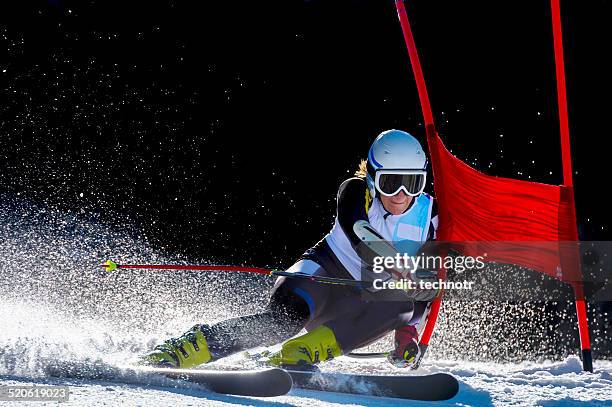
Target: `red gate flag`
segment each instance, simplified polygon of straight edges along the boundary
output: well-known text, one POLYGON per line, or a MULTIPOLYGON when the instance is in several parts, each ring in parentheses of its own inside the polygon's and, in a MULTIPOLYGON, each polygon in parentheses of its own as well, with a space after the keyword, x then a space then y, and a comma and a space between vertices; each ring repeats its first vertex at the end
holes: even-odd
POLYGON ((563 243, 577 240, 577 234, 572 187, 551 185, 486 175, 469 166, 449 152, 436 132, 429 131, 428 141, 434 173, 434 184, 440 210, 438 241, 464 242, 462 253, 467 254, 486 251, 488 261, 515 264, 542 272, 565 281, 579 281, 576 264, 566 257, 571 253, 572 243, 563 243))

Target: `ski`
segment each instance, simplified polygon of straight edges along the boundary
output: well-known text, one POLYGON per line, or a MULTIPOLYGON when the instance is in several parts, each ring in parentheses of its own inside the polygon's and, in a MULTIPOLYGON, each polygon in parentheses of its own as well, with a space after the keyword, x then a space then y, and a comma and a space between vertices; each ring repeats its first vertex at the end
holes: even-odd
POLYGON ((155 377, 164 377, 201 385, 211 392, 241 396, 266 397, 282 396, 292 389, 292 378, 285 370, 278 368, 270 368, 255 370, 227 370, 205 369, 181 369, 140 366, 114 366, 98 361, 84 361, 75 363, 71 362, 56 362, 45 367, 45 372, 49 377, 119 382, 140 385, 159 385, 159 380, 155 380, 155 377))
POLYGON ((312 390, 387 397, 427 401, 446 400, 456 396, 459 388, 457 380, 450 374, 440 373, 418 376, 391 376, 361 375, 338 373, 329 373, 317 371, 307 371, 285 370, 277 368, 251 371, 224 371, 193 369, 152 368, 142 368, 138 370, 164 375, 170 378, 184 380, 200 384, 214 392, 235 395, 263 397, 270 397, 283 395, 288 393, 292 387, 312 390))
POLYGON ((322 391, 429 401, 450 399, 456 395, 459 387, 456 379, 451 374, 439 373, 428 375, 363 375, 343 373, 322 372, 318 370, 304 371, 276 368, 269 368, 254 370, 181 369, 140 366, 114 366, 98 361, 87 361, 79 363, 59 362, 47 365, 45 371, 47 375, 53 377, 95 380, 116 381, 125 383, 145 385, 159 385, 159 381, 154 377, 164 377, 201 385, 211 392, 240 396, 263 397, 273 397, 287 394, 294 388, 322 391))
POLYGON ((289 392, 292 387, 292 378, 285 370, 277 368, 271 368, 263 370, 218 370, 196 369, 151 368, 145 367, 135 369, 140 371, 149 373, 160 374, 173 379, 180 379, 199 384, 216 393, 220 393, 243 396, 266 397, 271 397, 283 395, 289 392))
POLYGON ((388 375, 382 376, 319 372, 321 371, 303 371, 287 370, 293 380, 294 387, 303 389, 364 395, 379 396, 414 400, 433 401, 446 400, 452 398, 458 393, 459 387, 458 381, 451 374, 439 373, 429 375, 413 376, 400 375, 396 376, 388 375))

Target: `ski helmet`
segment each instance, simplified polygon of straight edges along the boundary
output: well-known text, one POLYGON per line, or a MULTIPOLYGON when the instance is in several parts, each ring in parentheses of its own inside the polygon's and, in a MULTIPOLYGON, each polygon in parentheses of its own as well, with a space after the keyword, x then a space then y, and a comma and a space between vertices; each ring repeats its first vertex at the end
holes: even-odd
POLYGON ((399 130, 389 130, 381 133, 373 142, 368 154, 366 180, 371 196, 375 197, 377 192, 382 195, 391 196, 396 194, 403 189, 406 194, 413 196, 419 195, 425 187, 427 158, 419 142, 409 133, 399 130))

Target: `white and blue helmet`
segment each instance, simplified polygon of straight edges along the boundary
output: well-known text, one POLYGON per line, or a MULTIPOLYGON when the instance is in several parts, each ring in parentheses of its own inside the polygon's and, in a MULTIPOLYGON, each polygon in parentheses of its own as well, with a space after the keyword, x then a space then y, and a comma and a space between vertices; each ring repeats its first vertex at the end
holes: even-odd
POLYGON ((407 194, 413 196, 419 195, 425 187, 427 160, 426 154, 417 139, 408 133, 400 130, 388 130, 383 132, 374 140, 368 154, 366 180, 371 196, 375 197, 377 192, 383 195, 390 196, 397 194, 401 189, 407 194))

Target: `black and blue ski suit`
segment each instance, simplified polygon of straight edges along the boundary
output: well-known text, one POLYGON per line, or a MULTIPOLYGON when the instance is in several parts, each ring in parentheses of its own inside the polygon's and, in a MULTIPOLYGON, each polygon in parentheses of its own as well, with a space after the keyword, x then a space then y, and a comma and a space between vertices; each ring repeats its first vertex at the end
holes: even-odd
MULTIPOLYGON (((418 324, 426 308, 427 302, 400 301, 385 298, 384 291, 374 295, 356 287, 319 283, 303 279, 280 277, 275 284, 267 308, 260 313, 238 317, 202 327, 213 359, 258 346, 270 346, 291 338, 304 328, 310 331, 323 323, 334 332, 337 341, 344 353, 369 344, 401 326, 418 324)), ((365 179, 352 177, 341 184, 337 197, 337 216, 332 230, 312 248, 306 251, 288 271, 330 277, 359 280, 362 266, 367 266, 358 249, 360 241, 352 229, 356 221, 366 220, 402 253, 402 243, 414 244, 434 239, 437 227, 437 211, 434 198, 424 193, 414 198, 406 211, 400 215, 393 215, 386 210, 378 198, 371 199, 365 179)))

